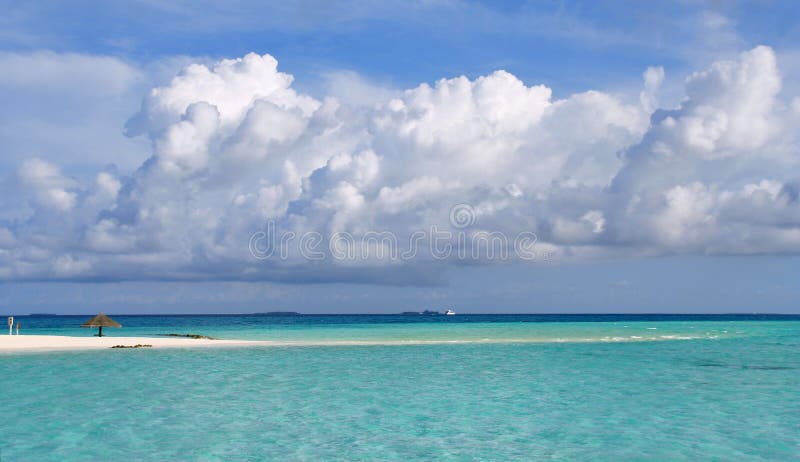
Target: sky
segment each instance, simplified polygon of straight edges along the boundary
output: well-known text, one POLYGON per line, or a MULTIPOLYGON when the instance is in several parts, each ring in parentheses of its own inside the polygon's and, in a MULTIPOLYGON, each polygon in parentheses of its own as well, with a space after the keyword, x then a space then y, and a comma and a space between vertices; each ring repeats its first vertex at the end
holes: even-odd
POLYGON ((768 312, 799 313, 800 227, 800 5, 790 1, 540 2, 393 1, 293 2, 46 2, 0 2, 0 152, 0 313, 238 313, 289 310, 311 313, 388 312, 452 308, 460 312, 768 312))

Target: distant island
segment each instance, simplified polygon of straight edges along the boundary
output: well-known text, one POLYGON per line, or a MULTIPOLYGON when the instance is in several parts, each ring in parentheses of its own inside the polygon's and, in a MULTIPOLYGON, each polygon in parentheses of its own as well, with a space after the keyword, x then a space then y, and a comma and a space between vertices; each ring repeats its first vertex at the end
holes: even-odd
POLYGON ((301 316, 302 314, 298 312, 288 311, 271 311, 269 312, 265 312, 253 313, 254 315, 263 316, 301 316))

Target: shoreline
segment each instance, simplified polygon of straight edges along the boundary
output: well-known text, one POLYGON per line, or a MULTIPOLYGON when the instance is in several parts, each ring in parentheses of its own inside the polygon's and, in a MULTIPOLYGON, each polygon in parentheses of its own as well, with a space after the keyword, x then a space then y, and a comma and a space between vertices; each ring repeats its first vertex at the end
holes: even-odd
POLYGON ((0 354, 11 353, 60 351, 75 351, 109 349, 116 347, 128 349, 135 348, 153 349, 164 348, 208 348, 231 347, 294 347, 357 346, 396 346, 462 344, 522 344, 535 343, 540 344, 563 343, 629 343, 692 340, 716 340, 717 336, 664 335, 656 337, 629 336, 624 337, 576 338, 520 338, 446 339, 340 340, 307 340, 303 341, 271 340, 201 339, 171 337, 84 337, 53 335, 0 335, 0 354))
POLYGON ((25 352, 67 351, 109 349, 120 345, 127 348, 131 348, 137 345, 149 345, 146 349, 161 348, 227 347, 236 346, 247 346, 270 345, 274 342, 265 341, 208 339, 199 339, 176 337, 118 337, 114 336, 94 337, 86 337, 51 335, 0 335, 0 353, 25 352))

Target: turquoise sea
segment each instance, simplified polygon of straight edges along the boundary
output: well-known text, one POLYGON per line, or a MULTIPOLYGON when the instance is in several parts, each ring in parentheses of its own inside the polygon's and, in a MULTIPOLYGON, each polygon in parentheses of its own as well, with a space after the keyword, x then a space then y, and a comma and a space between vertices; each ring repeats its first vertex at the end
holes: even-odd
MULTIPOLYGON (((231 348, 132 350, 0 354, 0 461, 98 461, 425 460, 659 460, 800 460, 800 316, 460 315, 454 317, 350 316, 113 316, 125 326, 107 333, 122 336, 192 333, 224 338, 280 340, 285 346, 231 348), (366 345, 345 345, 356 340, 366 345)), ((76 327, 87 317, 19 317, 25 334, 91 335, 92 331, 76 327)))

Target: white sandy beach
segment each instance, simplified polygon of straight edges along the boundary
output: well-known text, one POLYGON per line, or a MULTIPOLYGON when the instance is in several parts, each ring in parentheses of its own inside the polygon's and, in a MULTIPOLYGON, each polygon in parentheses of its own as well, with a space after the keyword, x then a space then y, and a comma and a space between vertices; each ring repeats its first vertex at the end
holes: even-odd
POLYGON ((95 337, 83 337, 44 335, 0 335, 0 352, 45 351, 68 350, 103 349, 120 346, 150 345, 154 348, 220 347, 231 346, 247 346, 270 345, 273 342, 263 341, 229 340, 211 339, 198 339, 175 337, 117 337, 113 336, 95 337))
POLYGON ((237 347, 270 346, 274 347, 327 346, 386 346, 460 344, 553 343, 602 343, 686 340, 700 338, 718 338, 714 336, 690 336, 668 335, 644 338, 640 336, 620 337, 577 338, 517 338, 449 339, 365 340, 259 340, 199 339, 176 337, 82 337, 43 335, 0 335, 0 353, 7 352, 74 350, 101 349, 110 348, 119 345, 130 347, 137 345, 150 345, 146 348, 237 347))

